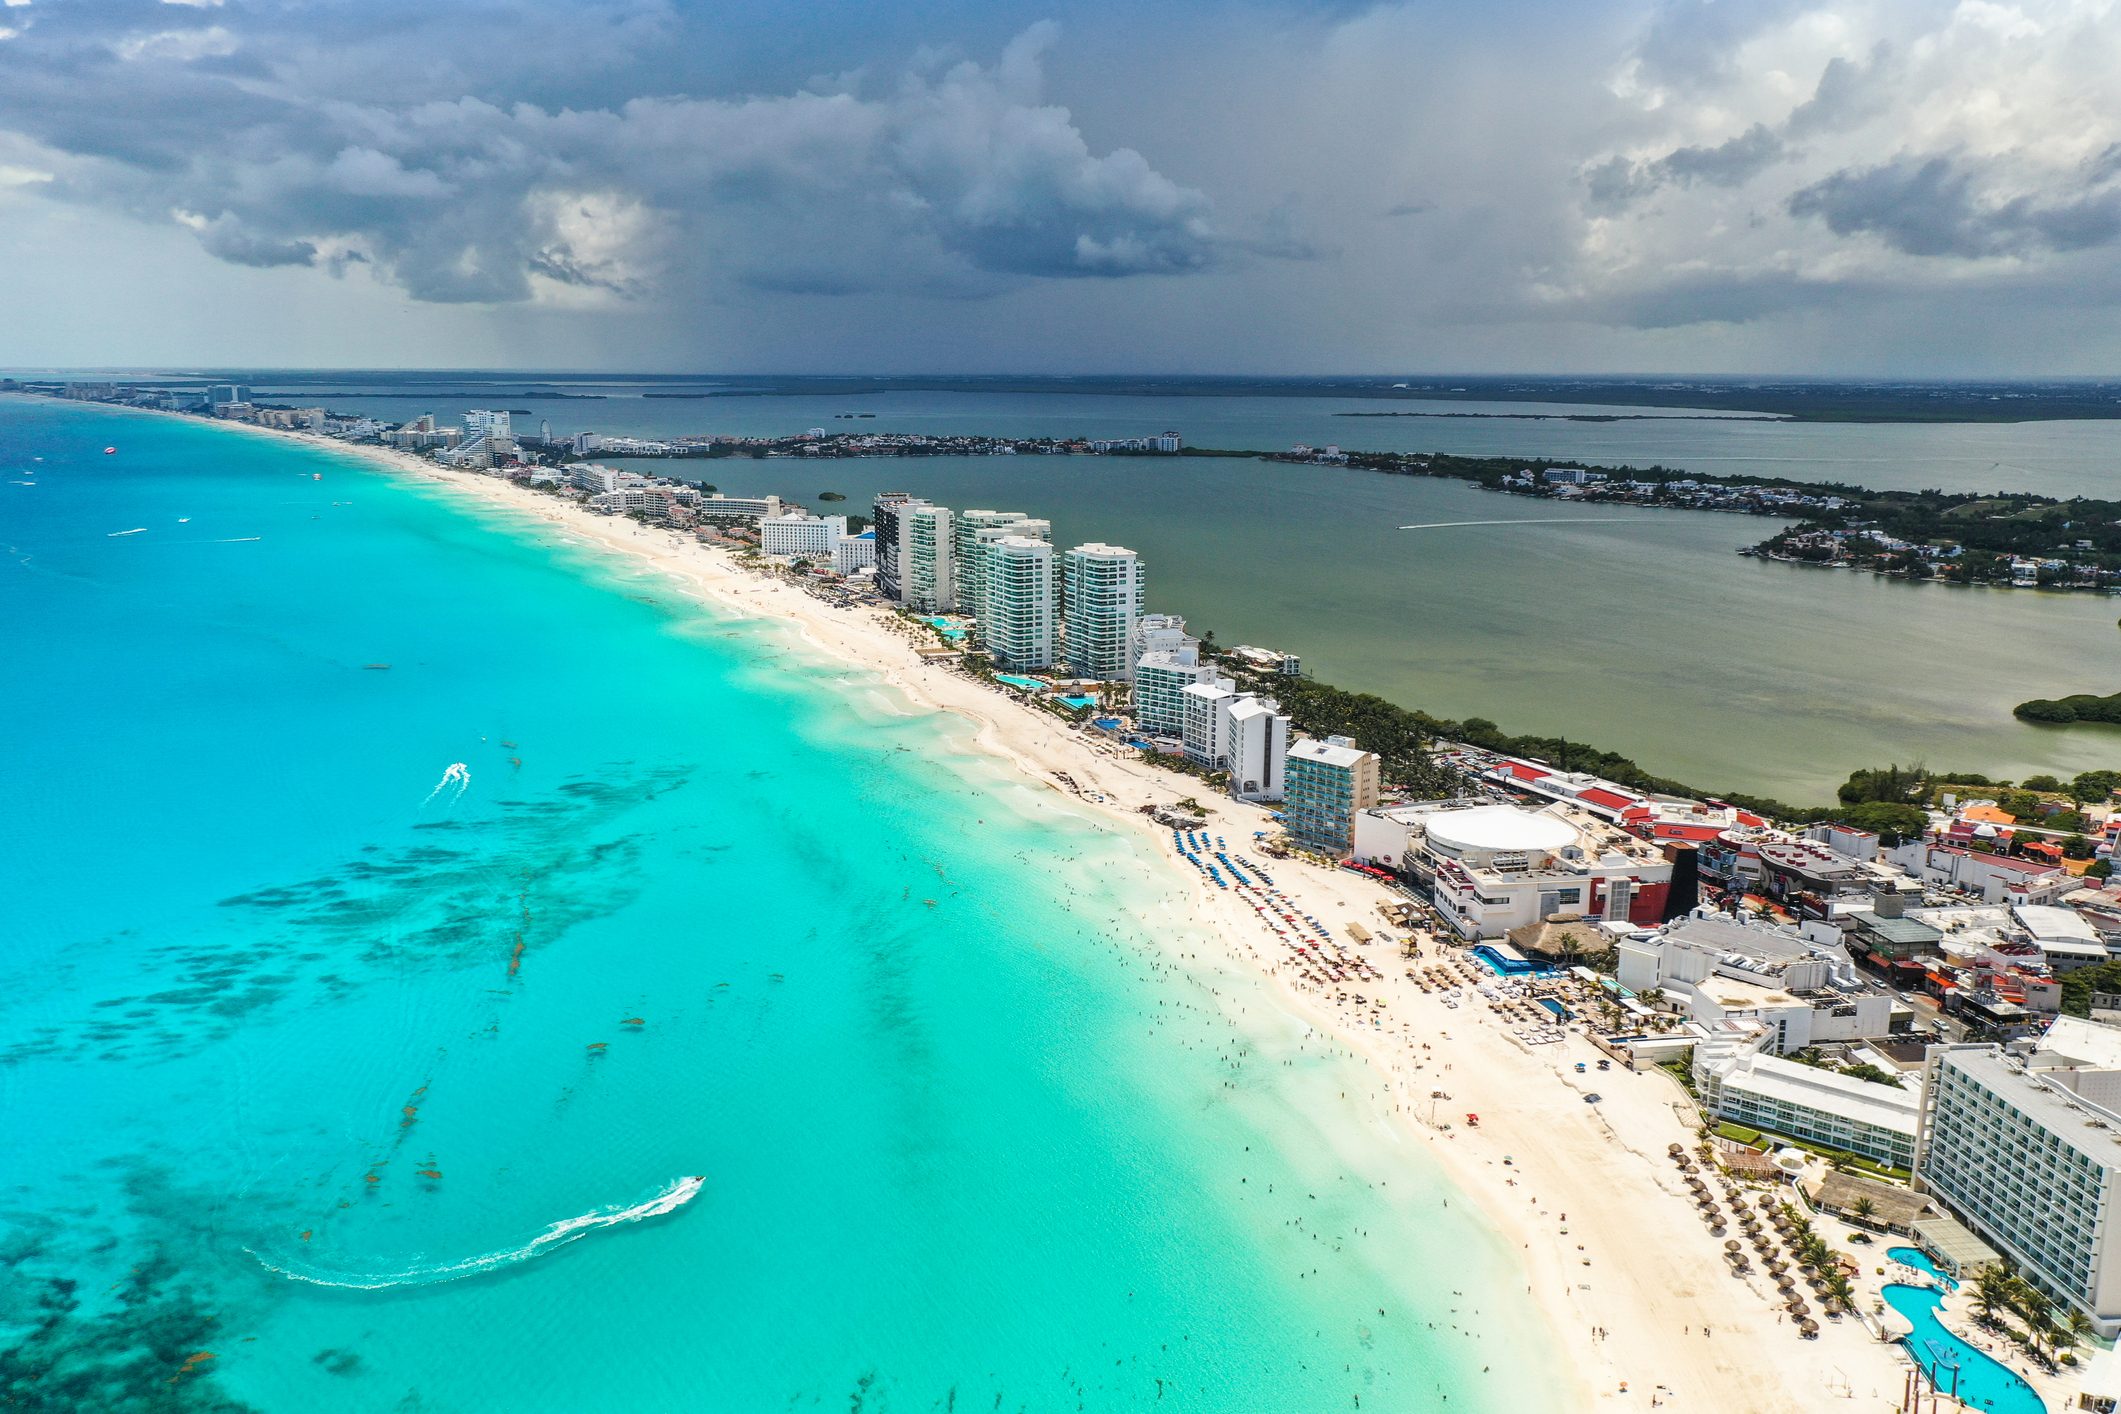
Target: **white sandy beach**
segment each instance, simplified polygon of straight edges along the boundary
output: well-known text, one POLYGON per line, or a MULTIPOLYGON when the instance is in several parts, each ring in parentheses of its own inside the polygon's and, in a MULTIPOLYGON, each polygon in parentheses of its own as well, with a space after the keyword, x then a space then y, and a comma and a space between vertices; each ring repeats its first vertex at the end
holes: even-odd
MULTIPOLYGON (((1578 1387, 1555 1407, 1770 1411, 1897 1408, 1907 1360, 1851 1316, 1825 1322, 1818 1340, 1804 1341, 1779 1310, 1765 1276, 1733 1278, 1721 1259, 1723 1239, 1703 1227, 1666 1152, 1668 1143, 1695 1143, 1691 1104, 1667 1075, 1573 1070, 1600 1054, 1574 1033, 1562 1044, 1528 1048, 1472 996, 1455 1010, 1409 981, 1394 945, 1362 949, 1384 980, 1354 984, 1386 1005, 1383 1029, 1295 977, 1281 945, 1239 897, 1207 886, 1171 853, 1169 832, 1140 813, 1141 805, 1206 796, 1198 780, 1161 771, 943 667, 921 663, 897 617, 877 608, 838 609, 677 533, 610 517, 482 475, 451 472, 412 456, 246 427, 361 456, 618 557, 720 609, 784 624, 826 659, 868 671, 904 697, 907 711, 951 711, 975 723, 977 743, 1058 792, 1063 774, 1077 787, 1076 806, 1128 831, 1179 874, 1191 909, 1184 931, 1220 965, 1247 967, 1275 979, 1271 991, 1294 1016, 1368 1061, 1377 1084, 1361 1102, 1425 1147, 1496 1232, 1521 1251, 1529 1291, 1548 1317, 1560 1359, 1578 1387), (1603 1102, 1583 1101, 1594 1082, 1603 1102)), ((1286 861, 1272 867, 1276 884, 1345 941, 1351 921, 1382 932, 1377 906, 1398 896, 1349 872, 1286 861)), ((1267 823, 1263 809, 1214 798, 1209 828, 1241 848, 1267 823)), ((1421 964, 1447 961, 1432 947, 1421 964)))

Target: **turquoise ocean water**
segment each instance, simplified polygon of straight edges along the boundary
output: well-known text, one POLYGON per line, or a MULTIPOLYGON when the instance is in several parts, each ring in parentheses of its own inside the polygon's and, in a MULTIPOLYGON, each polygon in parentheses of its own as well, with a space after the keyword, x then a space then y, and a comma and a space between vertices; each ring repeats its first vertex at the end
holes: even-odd
POLYGON ((774 626, 719 617, 616 565, 336 455, 177 421, 0 400, 0 630, 10 717, 0 740, 0 1254, 0 1386, 27 1408, 337 1410, 1507 1410, 1548 1404, 1555 1375, 1514 1259, 1383 1119, 1367 1072, 1274 1011, 1255 979, 1198 970, 1140 917, 1174 882, 1119 837, 977 755, 959 723, 901 713, 875 683, 803 653, 774 626))

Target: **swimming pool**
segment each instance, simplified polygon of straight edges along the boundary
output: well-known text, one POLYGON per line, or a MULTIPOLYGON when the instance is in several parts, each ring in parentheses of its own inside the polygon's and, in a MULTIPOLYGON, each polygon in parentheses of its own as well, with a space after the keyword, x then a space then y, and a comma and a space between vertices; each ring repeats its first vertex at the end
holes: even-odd
POLYGON ((1489 945, 1480 944, 1470 950, 1492 971, 1504 977, 1545 976, 1557 971, 1551 965, 1520 959, 1508 958, 1489 945))
POLYGON ((1919 1271, 1933 1278, 1947 1291, 1956 1289, 1958 1283, 1935 1264, 1928 1254, 1919 1248, 1904 1246, 1888 1248, 1886 1254, 1888 1259, 1919 1271))
POLYGON ((1059 702, 1075 710, 1083 710, 1095 704, 1096 699, 1090 696, 1078 695, 1057 697, 1059 702))
POLYGON ((1566 1021, 1571 1016, 1569 1011, 1562 1003, 1552 998, 1540 997, 1535 999, 1539 1006, 1547 1010, 1558 1020, 1566 1021))
POLYGON ((1951 1333, 1935 1316, 1943 1299, 1934 1289, 1891 1283, 1881 1293, 1888 1304, 1911 1323, 1914 1331, 1902 1342, 1916 1362, 1932 1374, 1940 1391, 1956 1395, 1968 1408, 2000 1414, 2045 1414, 2045 1404, 2019 1375, 1951 1333))
POLYGON ((1044 685, 1037 680, 1022 676, 1005 674, 995 674, 995 680, 1028 691, 1040 690, 1044 685))

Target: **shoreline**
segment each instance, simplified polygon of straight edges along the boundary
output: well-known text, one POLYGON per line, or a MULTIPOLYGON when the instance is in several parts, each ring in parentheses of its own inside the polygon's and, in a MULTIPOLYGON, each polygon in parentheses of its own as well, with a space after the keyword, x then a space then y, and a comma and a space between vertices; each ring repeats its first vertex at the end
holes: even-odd
MULTIPOLYGON (((1800 1342, 1752 1282, 1733 1280, 1716 1257, 1720 1244, 1700 1229, 1665 1156, 1664 1144, 1694 1142, 1684 1098, 1662 1074, 1615 1071, 1597 1082, 1615 1088, 1599 1105, 1584 1104, 1572 1064, 1598 1054, 1576 1035, 1541 1056, 1474 1004, 1457 1011, 1405 980, 1396 949, 1368 949, 1384 980, 1370 985, 1398 1029, 1379 1030, 1330 995, 1304 986, 1279 960, 1279 946, 1236 896, 1207 888, 1171 856, 1168 831, 1134 809, 1145 801, 1168 803, 1200 789, 1197 782, 1146 766, 947 669, 917 661, 888 610, 836 608, 678 533, 606 517, 480 474, 450 471, 412 455, 242 424, 222 424, 340 454, 410 478, 529 530, 545 529, 681 590, 701 606, 772 626, 833 666, 855 668, 893 690, 884 701, 912 716, 946 712, 970 725, 969 745, 1033 783, 1067 795, 1056 775, 1075 781, 1073 809, 1106 826, 1128 822, 1170 874, 1183 937, 1170 951, 1206 950, 1216 967, 1258 977, 1286 1015, 1365 1062, 1378 1087, 1356 1105, 1382 1104, 1399 1139, 1424 1143, 1448 1183, 1475 1205, 1499 1242, 1518 1248, 1529 1293, 1543 1313, 1572 1408, 1622 1408, 1662 1390, 1692 1407, 1763 1411, 1813 1407, 1831 1395, 1860 1408, 1890 1408, 1906 1367, 1895 1347, 1874 1343, 1853 1319, 1831 1322, 1818 1341, 1800 1342), (1441 1115, 1482 1114, 1477 1130, 1436 1123, 1441 1115)), ((1377 923, 1376 904, 1397 896, 1355 874, 1291 862, 1275 869, 1282 889, 1344 936, 1349 922, 1377 923)), ((1216 799, 1209 828, 1237 841, 1264 824, 1264 809, 1216 799)))

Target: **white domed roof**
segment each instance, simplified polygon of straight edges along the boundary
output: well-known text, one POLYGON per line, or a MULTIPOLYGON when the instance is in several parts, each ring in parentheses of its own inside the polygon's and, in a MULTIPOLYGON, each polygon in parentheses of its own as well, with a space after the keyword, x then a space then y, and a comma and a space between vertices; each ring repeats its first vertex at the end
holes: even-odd
POLYGON ((1553 852, 1577 842, 1579 832, 1566 822, 1550 814, 1498 805, 1438 813, 1430 818, 1427 829, 1432 840, 1463 850, 1553 852))

